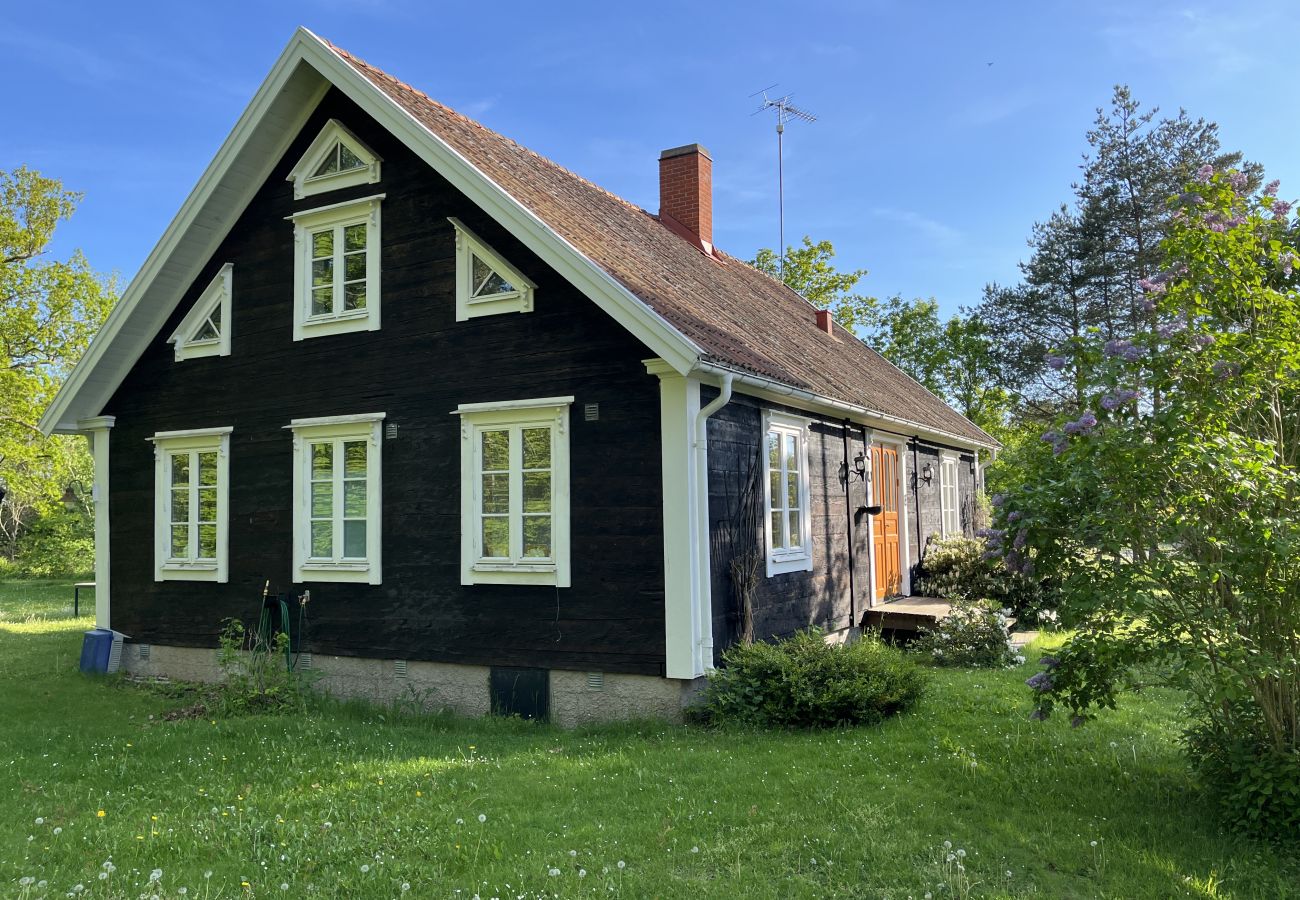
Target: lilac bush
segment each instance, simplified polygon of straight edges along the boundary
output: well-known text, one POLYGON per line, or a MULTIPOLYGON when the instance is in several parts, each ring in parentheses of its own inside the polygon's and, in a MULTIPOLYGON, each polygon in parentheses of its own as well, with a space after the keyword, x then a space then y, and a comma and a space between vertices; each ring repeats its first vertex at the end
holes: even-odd
POLYGON ((1188 748, 1236 825, 1300 827, 1300 273, 1296 265, 1299 228, 1274 181, 1252 196, 1245 176, 1205 166, 1178 198, 1163 269, 1142 280, 1147 325, 1132 335, 1103 336, 1052 352, 1086 384, 1085 402, 1017 454, 1013 488, 994 504, 995 548, 1010 571, 1049 571, 1061 582, 1061 616, 1076 632, 1047 671, 1033 677, 1036 719, 1063 708, 1075 721, 1085 721, 1140 679, 1184 689, 1191 696, 1188 748))

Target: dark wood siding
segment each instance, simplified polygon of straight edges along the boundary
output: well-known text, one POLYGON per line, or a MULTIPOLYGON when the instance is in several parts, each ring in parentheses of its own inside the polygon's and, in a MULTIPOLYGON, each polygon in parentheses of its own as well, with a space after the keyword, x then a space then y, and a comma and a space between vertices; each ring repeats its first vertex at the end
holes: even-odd
POLYGON ((103 411, 118 418, 111 439, 113 625, 138 641, 211 647, 224 618, 254 616, 265 579, 278 591, 312 590, 307 647, 318 653, 455 662, 661 674, 664 660, 662 513, 658 380, 643 369, 649 351, 339 93, 331 92, 103 411), (459 585, 460 437, 457 404, 574 394, 571 434, 572 588, 459 585), (397 427, 396 439, 383 441, 383 585, 291 583, 291 419, 380 411, 397 427), (232 425, 229 584, 153 581, 153 454, 147 438, 158 431, 232 425), (293 212, 383 191, 382 212, 382 330, 292 341, 293 212), (454 231, 446 217, 455 215, 537 283, 536 311, 454 322, 454 231), (286 174, 330 116, 341 120, 382 157, 383 182, 294 201, 286 174), (223 262, 234 263, 232 355, 176 362, 166 339, 223 262), (599 421, 584 422, 585 403, 599 403, 599 421))
MULTIPOLYGON (((851 478, 847 502, 840 472, 844 458, 844 425, 838 420, 821 418, 802 411, 767 404, 750 397, 737 396, 709 420, 709 478, 714 641, 717 655, 736 640, 740 617, 731 584, 730 559, 721 533, 735 514, 750 465, 759 465, 758 491, 762 491, 762 462, 758 455, 764 435, 762 413, 767 408, 811 418, 808 443, 811 530, 813 542, 813 570, 785 573, 768 578, 762 565, 753 601, 754 635, 757 640, 783 636, 813 624, 832 632, 853 625, 853 611, 860 618, 869 595, 869 533, 864 516, 853 527, 855 601, 851 603, 849 581, 849 512, 867 504, 863 481, 851 478)), ((863 452, 862 429, 850 425, 848 460, 863 452)), ((758 534, 760 561, 764 550, 764 534, 760 523, 758 534)), ((708 402, 717 392, 706 388, 701 401, 708 402)))

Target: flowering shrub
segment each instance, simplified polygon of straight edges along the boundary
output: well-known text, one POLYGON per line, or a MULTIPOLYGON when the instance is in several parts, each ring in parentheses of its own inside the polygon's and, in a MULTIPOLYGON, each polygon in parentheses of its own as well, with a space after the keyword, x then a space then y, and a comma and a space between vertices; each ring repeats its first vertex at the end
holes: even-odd
POLYGON ((1142 281, 1147 327, 1132 336, 1100 335, 1054 351, 1088 398, 1035 446, 1017 454, 1017 483, 995 509, 994 545, 1009 570, 1051 569, 1061 580, 1063 616, 1078 632, 1033 684, 1040 718, 1063 706, 1078 724, 1108 706, 1140 670, 1144 683, 1164 683, 1189 692, 1193 719, 1186 746, 1234 824, 1262 829, 1300 820, 1297 759, 1300 754, 1300 443, 1300 275, 1296 268, 1298 230, 1289 203, 1276 199, 1277 181, 1252 195, 1241 172, 1216 173, 1207 165, 1174 203, 1165 268, 1142 281))
MULTIPOLYGON (((927 548, 918 571, 915 592, 919 594, 972 604, 988 599, 998 609, 1009 609, 1020 624, 1031 627, 1037 624, 1044 610, 1053 605, 1051 587, 1035 574, 1008 570, 997 553, 990 553, 986 540, 957 537, 931 543, 927 548)), ((984 534, 995 535, 993 531, 985 529, 984 534)))
POLYGON ((909 649, 935 665, 967 667, 998 668, 1020 665, 1025 659, 1011 646, 1007 610, 998 609, 985 602, 957 601, 947 616, 939 622, 936 628, 926 632, 909 649))
POLYGON ((821 631, 809 628, 781 641, 734 645, 723 654, 723 666, 711 674, 699 704, 692 709, 692 718, 700 722, 768 728, 818 728, 875 723, 909 708, 922 696, 925 674, 899 651, 870 636, 849 644, 827 644, 821 631))

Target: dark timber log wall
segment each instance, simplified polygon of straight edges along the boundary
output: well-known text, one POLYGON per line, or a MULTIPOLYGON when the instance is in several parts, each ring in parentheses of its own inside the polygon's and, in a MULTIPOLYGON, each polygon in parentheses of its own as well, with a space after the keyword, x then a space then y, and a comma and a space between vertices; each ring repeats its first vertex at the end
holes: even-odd
POLYGON ((136 641, 212 647, 224 618, 254 616, 265 578, 279 591, 312 590, 308 649, 342 655, 661 674, 664 654, 662 514, 658 382, 641 364, 649 351, 336 91, 331 91, 103 412, 118 417, 111 439, 113 625, 136 641), (575 395, 571 418, 572 588, 460 585, 460 443, 457 403, 575 395), (382 443, 383 515, 383 584, 291 583, 291 436, 283 427, 295 418, 379 411, 398 427, 397 438, 382 443), (382 208, 382 329, 292 341, 293 254, 291 213, 377 192, 387 193, 382 208), (158 431, 232 425, 229 584, 153 580, 153 453, 147 438, 158 431), (454 231, 446 217, 455 215, 537 283, 536 311, 454 322, 454 231), (293 201, 287 173, 329 117, 338 118, 382 157, 382 182, 293 201), (221 264, 234 263, 232 356, 175 362, 167 338, 221 264), (599 421, 584 422, 583 404, 599 402, 599 421))

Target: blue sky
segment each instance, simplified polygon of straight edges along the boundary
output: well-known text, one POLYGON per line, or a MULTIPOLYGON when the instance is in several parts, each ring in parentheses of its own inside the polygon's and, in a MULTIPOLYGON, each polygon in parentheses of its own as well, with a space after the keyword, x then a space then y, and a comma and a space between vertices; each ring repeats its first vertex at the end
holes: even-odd
POLYGON ((786 243, 806 234, 834 241, 842 268, 866 268, 865 293, 936 297, 947 311, 977 301, 987 281, 1014 281, 1031 225, 1068 198, 1096 106, 1107 104, 1114 83, 1127 83, 1141 102, 1218 121, 1225 147, 1242 150, 1283 181, 1283 197, 1300 193, 1300 93, 1287 69, 1295 11, 1285 2, 1044 2, 644 3, 423 3, 400 0, 328 0, 316 3, 23 3, 0 0, 0 83, 6 84, 6 125, 0 132, 0 169, 27 164, 86 194, 84 203, 60 233, 54 252, 82 248, 95 268, 133 276, 299 24, 635 203, 656 211, 658 151, 697 140, 715 157, 715 243, 740 257, 777 242, 776 151, 772 115, 755 115, 751 93, 774 82, 820 118, 788 127, 786 145, 786 243))

